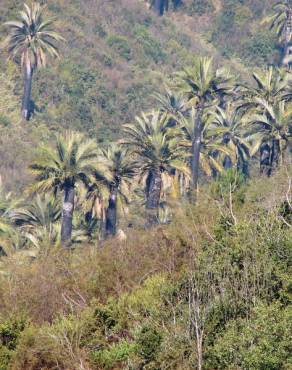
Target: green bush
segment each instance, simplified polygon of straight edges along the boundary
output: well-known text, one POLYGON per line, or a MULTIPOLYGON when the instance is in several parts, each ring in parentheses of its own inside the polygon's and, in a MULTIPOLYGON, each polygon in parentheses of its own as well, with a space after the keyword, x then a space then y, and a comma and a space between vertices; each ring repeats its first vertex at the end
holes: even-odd
POLYGON ((291 344, 292 320, 291 310, 283 308, 277 302, 270 305, 264 304, 259 304, 253 311, 249 319, 245 320, 241 319, 228 323, 226 330, 222 334, 217 336, 214 346, 207 349, 207 368, 218 369, 230 369, 269 370, 290 369, 292 365, 292 359, 291 354, 292 348, 291 344))
POLYGON ((166 54, 163 50, 161 43, 155 38, 151 35, 145 26, 136 26, 134 30, 134 35, 137 41, 139 46, 142 46, 144 52, 146 57, 150 57, 155 63, 160 63, 165 62, 166 58, 166 54))
POLYGON ((106 349, 94 351, 91 354, 91 359, 95 365, 97 365, 103 369, 111 369, 115 366, 119 365, 128 359, 131 354, 135 352, 135 345, 124 340, 123 340, 118 343, 113 345, 106 349))
POLYGON ((148 363, 154 360, 159 352, 162 341, 162 335, 155 329, 149 326, 144 326, 140 331, 137 336, 136 341, 137 345, 136 350, 137 354, 142 357, 145 362, 148 363))
POLYGON ((121 57, 127 60, 130 60, 131 58, 131 49, 129 44, 127 38, 124 37, 119 35, 112 35, 108 36, 106 41, 109 47, 113 48, 121 57))

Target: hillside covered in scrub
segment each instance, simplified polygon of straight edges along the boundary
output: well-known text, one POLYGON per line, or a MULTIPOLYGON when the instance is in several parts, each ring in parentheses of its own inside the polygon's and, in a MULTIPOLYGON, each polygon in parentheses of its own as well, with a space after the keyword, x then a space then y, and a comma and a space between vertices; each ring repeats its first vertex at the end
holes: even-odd
POLYGON ((153 370, 224 370, 292 370, 291 313, 292 194, 292 4, 289 0, 44 0, 35 1, 1 0, 0 8, 0 370, 100 370, 104 369, 153 370))

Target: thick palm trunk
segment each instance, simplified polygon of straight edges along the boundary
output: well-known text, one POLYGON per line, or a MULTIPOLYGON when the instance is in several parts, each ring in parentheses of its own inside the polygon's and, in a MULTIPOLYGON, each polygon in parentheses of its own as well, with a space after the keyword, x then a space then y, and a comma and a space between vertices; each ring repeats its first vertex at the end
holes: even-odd
POLYGON ((66 247, 70 244, 71 240, 72 232, 72 224, 74 208, 74 195, 75 197, 74 185, 70 184, 66 185, 65 184, 63 196, 62 211, 62 216, 61 237, 62 244, 65 248, 66 247))
POLYGON ((282 64, 284 67, 288 67, 292 57, 290 54, 290 50, 291 46, 289 45, 291 37, 292 29, 292 7, 289 12, 286 24, 285 31, 285 40, 284 51, 283 55, 282 64))
POLYGON ((277 168, 279 164, 280 154, 280 141, 278 139, 274 139, 273 141, 271 155, 271 169, 273 169, 273 170, 277 168))
POLYGON ((29 63, 26 66, 24 73, 24 91, 22 103, 22 110, 21 115, 22 113, 22 118, 26 120, 30 119, 31 110, 30 112, 31 100, 32 78, 33 78, 33 69, 29 63))
POLYGON ((261 146, 260 151, 260 170, 261 174, 263 174, 267 176, 270 176, 271 174, 271 149, 269 144, 267 143, 265 143, 261 146))
POLYGON ((160 200, 162 185, 162 178, 160 170, 153 170, 149 172, 146 183, 146 199, 147 221, 147 226, 151 226, 158 223, 159 217, 159 208, 160 200))
POLYGON ((203 126, 202 124, 203 106, 199 106, 197 112, 194 124, 194 135, 192 145, 192 157, 191 162, 192 180, 192 184, 194 189, 196 190, 198 189, 199 169, 200 158, 201 146, 201 138, 203 126))
POLYGON ((158 15, 162 16, 164 13, 164 1, 166 0, 154 0, 154 7, 155 11, 159 14, 158 15))
POLYGON ((106 236, 113 236, 116 234, 117 222, 117 188, 113 187, 110 192, 108 207, 106 211, 106 236))

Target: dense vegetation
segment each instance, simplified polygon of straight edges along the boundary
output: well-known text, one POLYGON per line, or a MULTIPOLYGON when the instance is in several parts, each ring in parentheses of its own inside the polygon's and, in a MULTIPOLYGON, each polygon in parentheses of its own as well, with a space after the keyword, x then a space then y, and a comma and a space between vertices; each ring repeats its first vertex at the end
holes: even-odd
POLYGON ((1 166, 0 199, 0 369, 241 369, 292 369, 291 333, 292 162, 292 84, 289 55, 292 36, 292 5, 290 1, 273 2, 241 0, 203 1, 198 0, 180 1, 58 1, 46 7, 32 2, 18 15, 22 2, 1 2, 4 48, 9 60, 1 60, 0 93, 1 166))

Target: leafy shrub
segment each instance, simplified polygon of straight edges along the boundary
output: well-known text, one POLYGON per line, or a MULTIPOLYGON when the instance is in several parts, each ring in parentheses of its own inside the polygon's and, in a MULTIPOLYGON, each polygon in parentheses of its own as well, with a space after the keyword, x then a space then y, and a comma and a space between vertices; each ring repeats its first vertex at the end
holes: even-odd
POLYGON ((112 35, 108 36, 106 41, 109 47, 113 48, 121 57, 127 60, 130 60, 131 58, 131 49, 129 44, 127 38, 124 37, 119 35, 112 35))
POLYGON ((200 16, 205 14, 210 13, 214 11, 214 6, 212 1, 210 0, 192 0, 192 1, 191 5, 187 9, 189 14, 191 15, 195 13, 196 14, 200 15, 200 16))
POLYGON ((9 118, 4 115, 0 114, 0 126, 6 127, 11 125, 11 122, 9 118))
POLYGON ((146 57, 150 57, 155 63, 161 63, 165 61, 166 56, 163 50, 161 43, 150 34, 146 27, 142 26, 136 26, 134 31, 134 35, 138 43, 138 45, 141 45, 143 49, 146 56, 146 57))
POLYGON ((253 311, 249 320, 243 320, 231 321, 222 335, 218 335, 213 347, 210 347, 207 352, 207 362, 210 368, 217 369, 233 369, 238 368, 254 370, 269 370, 288 369, 292 364, 290 355, 292 350, 290 336, 292 329, 291 310, 282 308, 279 304, 274 303, 270 305, 260 304, 253 311))
POLYGON ((155 329, 149 326, 143 326, 136 339, 137 346, 136 350, 138 355, 142 357, 146 363, 153 361, 160 350, 160 348, 162 340, 162 335, 155 329))
POLYGON ((135 344, 123 340, 118 343, 113 345, 106 349, 91 352, 91 358, 94 363, 103 369, 112 369, 114 365, 116 366, 127 360, 130 355, 135 352, 135 344))

